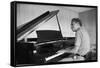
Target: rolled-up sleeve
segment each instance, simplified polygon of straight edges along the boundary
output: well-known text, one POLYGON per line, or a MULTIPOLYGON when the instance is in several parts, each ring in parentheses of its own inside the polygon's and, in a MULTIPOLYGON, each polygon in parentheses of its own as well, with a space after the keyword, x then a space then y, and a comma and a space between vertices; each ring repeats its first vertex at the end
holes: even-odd
POLYGON ((81 35, 78 31, 76 34, 75 43, 75 48, 77 52, 81 44, 81 35))

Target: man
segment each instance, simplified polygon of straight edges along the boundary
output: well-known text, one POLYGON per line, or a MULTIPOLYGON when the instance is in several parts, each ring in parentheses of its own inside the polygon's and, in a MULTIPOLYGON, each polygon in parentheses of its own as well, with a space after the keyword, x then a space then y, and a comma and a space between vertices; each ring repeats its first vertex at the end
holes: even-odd
POLYGON ((90 41, 89 36, 87 32, 83 27, 81 20, 78 18, 73 18, 71 22, 71 28, 74 33, 75 31, 75 38, 76 36, 75 41, 75 47, 71 50, 66 50, 68 49, 59 51, 60 52, 70 52, 74 54, 73 60, 77 61, 81 60, 85 60, 86 53, 87 54, 90 50, 90 41))
POLYGON ((90 50, 90 41, 89 36, 87 32, 83 26, 81 20, 78 18, 73 18, 71 22, 71 28, 73 32, 76 32, 75 36, 76 36, 75 42, 75 46, 73 50, 72 49, 72 53, 73 53, 77 56, 75 58, 80 60, 84 59, 84 57, 90 50))

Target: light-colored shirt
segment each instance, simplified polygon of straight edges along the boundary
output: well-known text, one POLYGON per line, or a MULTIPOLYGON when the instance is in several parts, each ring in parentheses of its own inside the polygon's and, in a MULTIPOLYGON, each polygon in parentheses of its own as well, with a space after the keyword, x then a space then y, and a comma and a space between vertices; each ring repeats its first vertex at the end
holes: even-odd
POLYGON ((81 55, 86 55, 90 50, 90 39, 88 34, 86 30, 82 27, 76 32, 75 47, 78 47, 78 49, 77 53, 81 55))

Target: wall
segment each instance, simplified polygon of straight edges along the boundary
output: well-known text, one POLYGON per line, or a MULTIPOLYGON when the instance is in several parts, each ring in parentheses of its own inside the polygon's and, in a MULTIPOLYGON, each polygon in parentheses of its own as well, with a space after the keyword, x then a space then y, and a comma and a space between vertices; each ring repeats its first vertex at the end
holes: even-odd
POLYGON ((92 44, 96 44, 96 9, 92 9, 94 10, 91 10, 79 13, 79 16, 82 21, 82 22, 87 30, 90 36, 91 45, 92 44))
MULTIPOLYGON (((63 36, 66 37, 72 37, 76 35, 72 32, 72 31, 70 27, 71 19, 75 17, 78 17, 78 13, 69 9, 68 9, 64 6, 53 6, 45 5, 47 6, 43 5, 36 5, 22 4, 18 4, 17 7, 17 26, 19 26, 26 23, 31 20, 37 17, 45 12, 49 10, 49 11, 60 10, 58 14, 58 17, 60 24, 63 36)), ((56 17, 54 17, 47 22, 39 27, 37 30, 41 30, 45 29, 50 30, 59 30, 56 17)), ((34 32, 32 33, 27 37, 37 37, 35 32, 34 32)))

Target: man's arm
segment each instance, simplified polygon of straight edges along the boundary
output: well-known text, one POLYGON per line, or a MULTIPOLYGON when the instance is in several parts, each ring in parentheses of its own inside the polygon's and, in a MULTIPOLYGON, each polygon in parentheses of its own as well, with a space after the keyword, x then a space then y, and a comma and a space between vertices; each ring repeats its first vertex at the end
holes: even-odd
POLYGON ((75 54, 77 53, 81 44, 81 35, 78 31, 76 34, 75 43, 75 45, 74 50, 73 48, 71 52, 75 54))
POLYGON ((72 49, 68 49, 70 48, 63 49, 59 51, 58 52, 58 53, 61 52, 74 53, 75 55, 78 51, 81 44, 81 38, 80 33, 76 33, 75 43, 75 47, 72 49))

